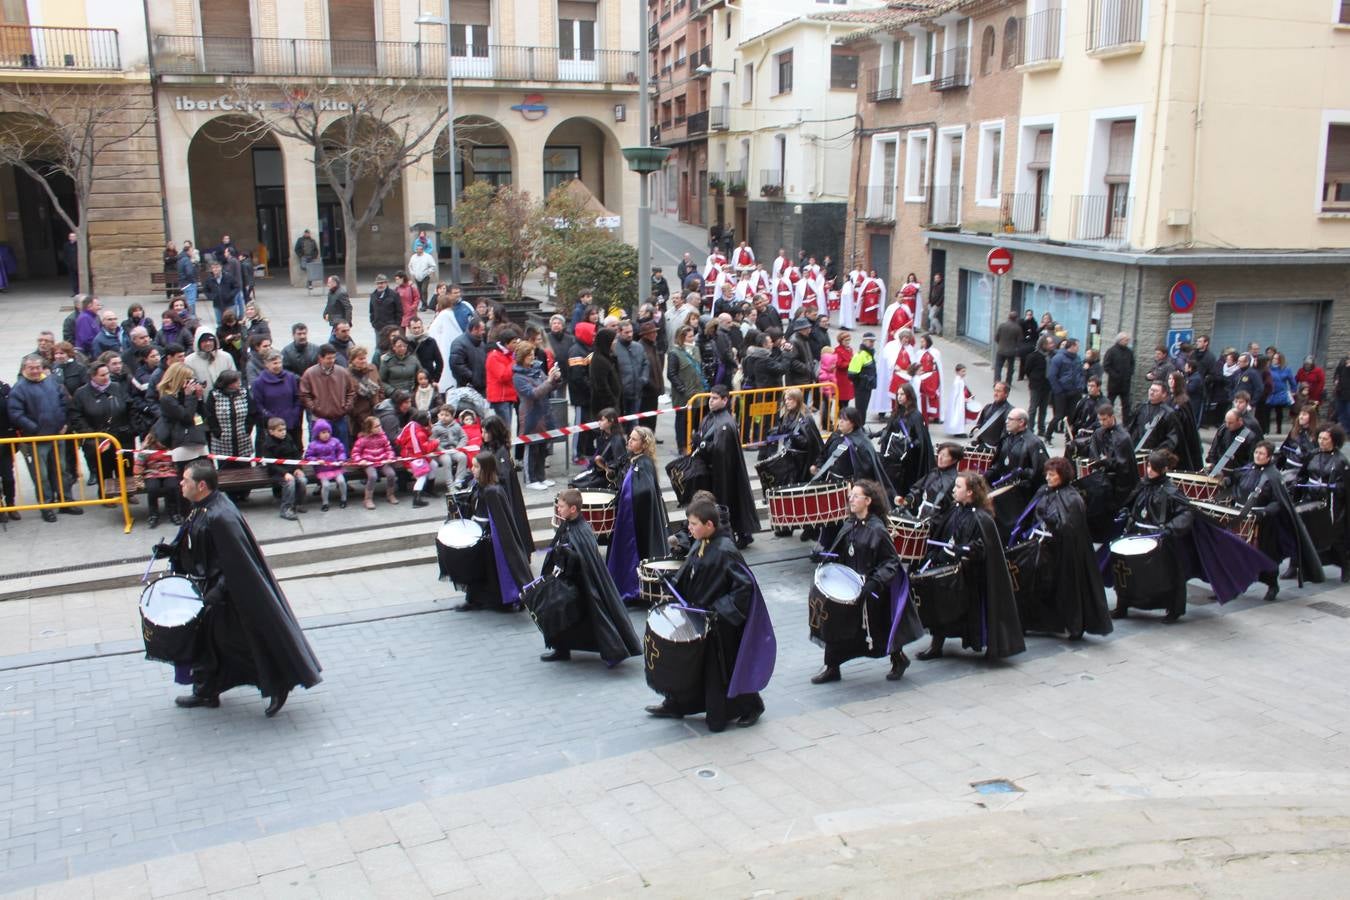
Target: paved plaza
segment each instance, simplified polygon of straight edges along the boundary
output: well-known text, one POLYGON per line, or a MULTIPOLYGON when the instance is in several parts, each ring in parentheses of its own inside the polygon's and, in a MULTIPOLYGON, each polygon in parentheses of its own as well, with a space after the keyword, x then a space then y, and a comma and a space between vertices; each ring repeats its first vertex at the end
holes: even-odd
MULTIPOLYGON (((1350 589, 1332 579, 1263 604, 1260 586, 1223 608, 1192 583, 1190 613, 1175 626, 1137 613, 1106 639, 1028 638, 1028 652, 999 664, 961 653, 912 666, 900 684, 886 682, 884 660, 848 663, 841 683, 811 686, 821 653, 807 638, 808 544, 763 534, 747 552, 777 628, 779 656, 759 725, 710 736, 700 720, 650 720, 641 659, 608 670, 589 653, 555 666, 536 661, 543 643, 527 616, 448 611, 457 592, 434 579, 429 522, 419 538, 427 556, 352 575, 324 576, 321 565, 296 569, 284 583, 325 671, 322 685, 294 695, 277 719, 262 717, 263 701, 246 689, 226 694, 219 710, 177 710, 170 669, 139 654, 134 589, 85 590, 0 600, 0 890, 21 897, 745 896, 1108 896, 1341 897, 1350 870, 1350 737, 1344 727, 1350 691, 1350 589)), ((119 560, 143 560, 154 535, 141 524, 124 536, 111 511, 48 526, 27 515, 0 539, 0 565, 9 579, 89 563, 91 580, 119 560)), ((59 316, 14 293, 0 300, 0 359, 14 361, 59 316)), ((312 534, 406 526, 413 514, 405 505, 312 524, 312 534)), ((294 536, 264 501, 248 514, 266 543, 294 536)), ((305 315, 305 292, 279 291, 268 303, 284 323, 305 315)), ((988 398, 988 366, 972 366, 972 389, 988 398)), ((977 361, 955 344, 945 344, 948 364, 977 361)))

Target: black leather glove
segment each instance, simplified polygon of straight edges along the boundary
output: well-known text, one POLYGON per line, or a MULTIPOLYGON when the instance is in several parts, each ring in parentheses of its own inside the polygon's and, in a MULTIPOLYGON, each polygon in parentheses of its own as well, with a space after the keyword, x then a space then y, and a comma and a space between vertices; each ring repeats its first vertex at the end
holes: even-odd
POLYGON ((152 549, 152 557, 155 559, 166 559, 172 557, 175 551, 175 545, 170 543, 162 541, 154 545, 152 549))

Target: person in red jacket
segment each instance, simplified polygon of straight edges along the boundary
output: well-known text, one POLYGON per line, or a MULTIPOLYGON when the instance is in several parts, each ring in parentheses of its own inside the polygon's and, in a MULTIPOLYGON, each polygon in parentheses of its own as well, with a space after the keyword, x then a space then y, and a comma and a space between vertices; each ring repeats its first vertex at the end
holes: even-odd
POLYGON ((1297 384, 1308 384, 1308 397, 1312 402, 1320 404, 1324 395, 1326 383, 1326 375, 1323 368, 1316 365, 1316 360, 1311 356, 1307 356, 1304 361, 1302 367, 1294 374, 1297 384))
POLYGON ((510 428, 513 419, 512 414, 518 399, 513 382, 514 352, 516 344, 521 338, 521 333, 515 325, 504 324, 494 329, 489 339, 494 345, 486 354, 485 372, 486 376, 486 397, 494 413, 510 428))
POLYGON ((836 366, 833 378, 839 389, 840 408, 850 405, 854 399, 855 393, 854 385, 848 374, 849 367, 852 361, 853 351, 851 344, 852 333, 846 328, 841 328, 838 333, 835 350, 836 366))

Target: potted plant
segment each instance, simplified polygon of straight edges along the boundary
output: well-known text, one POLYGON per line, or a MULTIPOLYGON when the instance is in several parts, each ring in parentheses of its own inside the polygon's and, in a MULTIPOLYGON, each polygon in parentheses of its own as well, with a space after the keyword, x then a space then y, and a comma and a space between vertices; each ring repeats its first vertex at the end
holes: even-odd
POLYGON ((711 192, 715 194, 719 194, 723 192, 725 187, 724 181, 719 177, 713 176, 715 177, 710 178, 708 185, 711 192))
POLYGON ((734 197, 743 197, 746 193, 746 184, 742 181, 731 181, 728 188, 728 193, 734 197))
POLYGON ((783 190, 782 185, 774 184, 765 184, 761 186, 761 197, 772 198, 781 197, 783 190))

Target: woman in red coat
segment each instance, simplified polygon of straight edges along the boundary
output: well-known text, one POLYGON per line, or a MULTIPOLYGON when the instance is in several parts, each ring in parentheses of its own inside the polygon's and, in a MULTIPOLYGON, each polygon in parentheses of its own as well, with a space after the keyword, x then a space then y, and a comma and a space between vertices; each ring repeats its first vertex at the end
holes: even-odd
POLYGON ((494 345, 486 354, 485 374, 486 378, 486 398, 495 413, 509 428, 513 420, 512 414, 518 399, 513 380, 513 368, 515 364, 514 349, 521 336, 519 329, 508 323, 495 328, 489 338, 494 345))
POLYGON ((852 360, 853 352, 851 345, 851 332, 842 328, 837 335, 837 345, 835 349, 835 366, 834 379, 839 391, 840 408, 848 405, 853 401, 855 393, 853 383, 848 374, 849 366, 852 360))
POLYGON ((1303 365, 1295 374, 1296 382, 1301 385, 1306 383, 1308 387, 1308 397, 1312 402, 1320 404, 1324 394, 1326 382, 1326 377, 1324 369, 1316 365, 1315 359, 1311 356, 1305 358, 1303 365))

